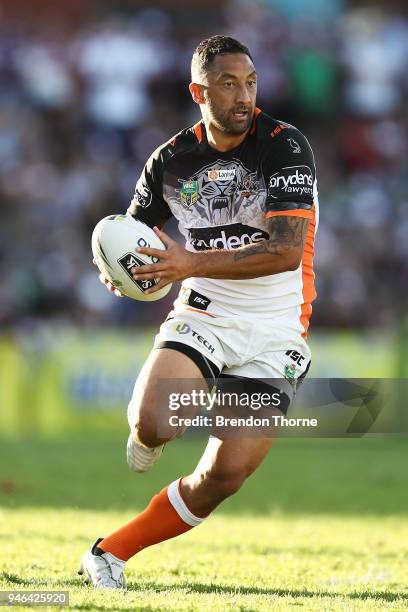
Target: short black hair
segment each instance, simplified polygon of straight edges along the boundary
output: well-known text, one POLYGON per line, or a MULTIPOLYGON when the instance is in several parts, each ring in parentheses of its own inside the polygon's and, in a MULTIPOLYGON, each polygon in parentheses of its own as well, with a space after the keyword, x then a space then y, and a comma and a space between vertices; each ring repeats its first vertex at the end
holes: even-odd
POLYGON ((200 42, 193 55, 192 64, 192 74, 193 72, 193 68, 197 69, 201 72, 206 72, 209 68, 217 55, 234 54, 239 54, 239 53, 247 55, 252 61, 252 57, 248 48, 243 44, 234 38, 222 35, 215 35, 200 42))

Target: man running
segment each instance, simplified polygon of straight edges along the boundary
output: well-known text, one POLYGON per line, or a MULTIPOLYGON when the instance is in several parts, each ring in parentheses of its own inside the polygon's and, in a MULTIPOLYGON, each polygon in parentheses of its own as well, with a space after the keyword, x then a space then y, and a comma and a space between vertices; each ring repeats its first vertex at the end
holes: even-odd
MULTIPOLYGON (((157 425, 163 397, 159 382, 195 380, 205 389, 226 376, 250 392, 258 380, 279 380, 278 388, 263 381, 263 389, 279 392, 281 412, 286 412, 299 381, 305 376, 311 359, 306 339, 314 294, 313 247, 318 215, 318 203, 314 158, 308 140, 293 126, 271 118, 256 107, 257 74, 248 48, 231 37, 214 36, 201 42, 192 57, 190 93, 201 111, 202 121, 183 130, 153 153, 140 176, 128 214, 154 228, 166 246, 165 252, 142 247, 139 251, 159 258, 159 262, 133 269, 135 280, 160 279, 153 292, 172 282, 183 280, 178 299, 156 338, 154 347, 138 378, 128 410, 130 433, 127 448, 128 465, 137 472, 147 471, 161 455, 163 445, 175 436, 157 425), (176 243, 160 230, 173 215, 178 221, 186 246, 176 243)), ((261 463, 273 442, 270 436, 212 436, 194 472, 179 478, 153 497, 146 510, 106 538, 99 538, 84 555, 80 570, 95 587, 125 588, 124 563, 147 546, 175 537, 199 525, 224 499, 238 491, 246 479, 261 463)), ((107 280, 102 279, 111 291, 117 291, 107 280)))

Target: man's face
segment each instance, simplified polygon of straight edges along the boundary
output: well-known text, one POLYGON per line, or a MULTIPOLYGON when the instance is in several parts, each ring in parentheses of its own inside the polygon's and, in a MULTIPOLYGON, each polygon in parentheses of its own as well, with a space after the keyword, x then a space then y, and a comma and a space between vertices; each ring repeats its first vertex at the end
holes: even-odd
POLYGON ((244 54, 229 54, 216 56, 207 73, 203 87, 205 102, 201 111, 206 114, 207 119, 218 129, 228 134, 235 135, 243 134, 251 125, 256 102, 257 84, 257 78, 254 66, 250 58, 244 54))

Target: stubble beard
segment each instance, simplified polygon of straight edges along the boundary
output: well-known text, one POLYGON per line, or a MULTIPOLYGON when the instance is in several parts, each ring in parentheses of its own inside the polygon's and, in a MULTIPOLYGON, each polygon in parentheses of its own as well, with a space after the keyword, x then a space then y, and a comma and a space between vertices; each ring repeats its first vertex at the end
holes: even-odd
POLYGON ((233 111, 225 111, 215 110, 214 108, 210 108, 211 114, 211 121, 218 130, 228 135, 241 135, 249 129, 253 120, 253 109, 249 112, 245 122, 239 122, 233 119, 232 114, 233 111))

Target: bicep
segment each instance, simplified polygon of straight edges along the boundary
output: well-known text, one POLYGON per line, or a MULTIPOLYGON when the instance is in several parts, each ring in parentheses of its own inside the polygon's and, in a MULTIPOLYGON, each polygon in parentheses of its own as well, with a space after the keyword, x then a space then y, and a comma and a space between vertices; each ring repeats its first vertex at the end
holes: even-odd
POLYGON ((288 262, 289 269, 297 269, 301 262, 309 226, 310 219, 302 216, 282 216, 277 215, 270 218, 268 224, 269 239, 268 240, 268 250, 285 258, 288 262))
POLYGON ((298 216, 289 216, 277 215, 269 218, 268 225, 269 240, 289 248, 299 248, 303 249, 305 242, 309 225, 309 218, 298 216))
POLYGON ((281 261, 279 272, 298 269, 301 261, 309 224, 309 218, 294 216, 273 216, 269 221, 268 226, 269 238, 258 243, 244 246, 236 250, 233 256, 234 261, 240 261, 250 257, 262 255, 266 261, 277 261, 277 257, 281 261))

